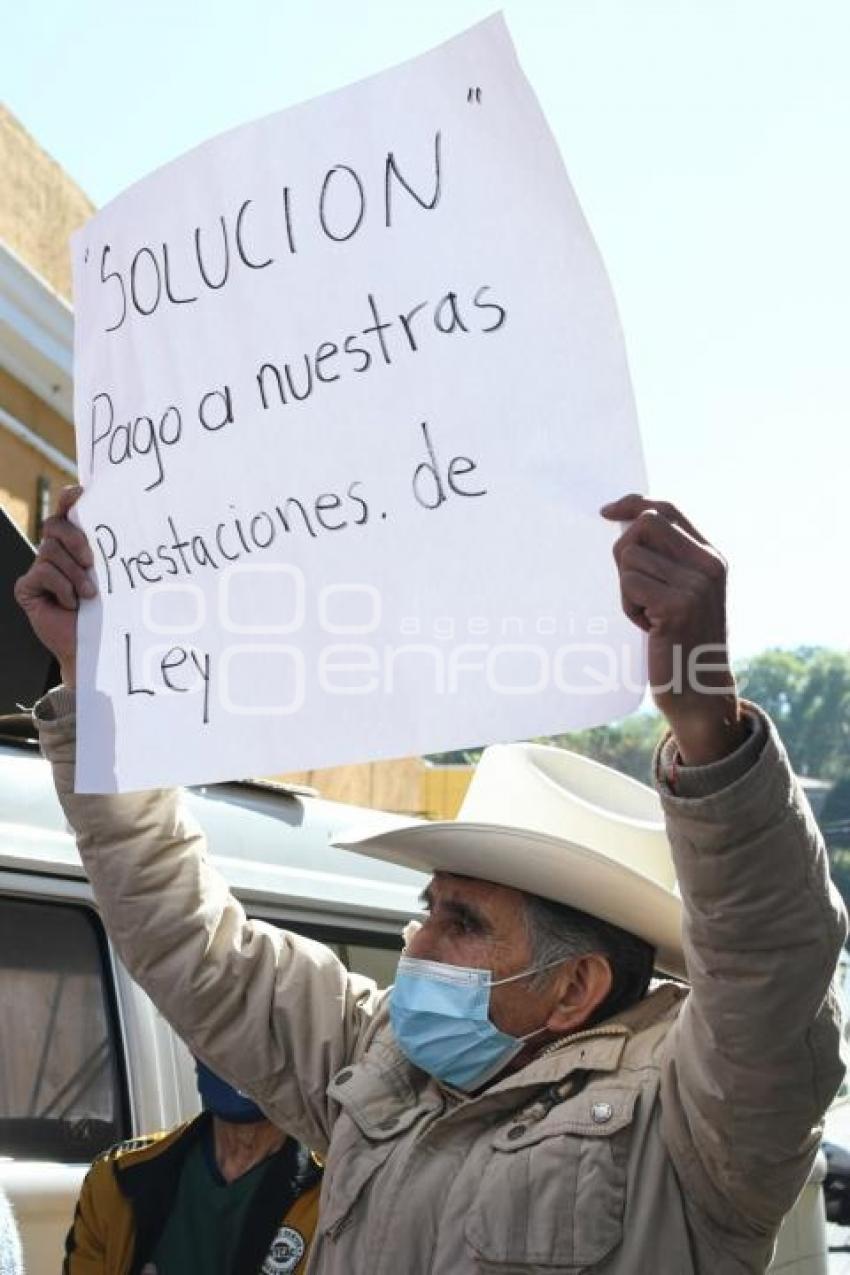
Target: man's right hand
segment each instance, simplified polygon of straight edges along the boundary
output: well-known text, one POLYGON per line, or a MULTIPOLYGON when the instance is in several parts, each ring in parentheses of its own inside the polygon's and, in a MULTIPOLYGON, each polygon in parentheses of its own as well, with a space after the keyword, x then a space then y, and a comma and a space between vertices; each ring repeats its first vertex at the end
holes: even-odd
POLYGON ((75 684, 76 656, 76 615, 80 597, 91 598, 97 594, 97 588, 90 570, 94 560, 85 534, 68 519, 68 512, 82 493, 82 488, 75 486, 62 489, 56 513, 45 521, 42 540, 34 563, 15 585, 15 598, 26 614, 37 637, 53 654, 59 663, 64 684, 71 687, 75 684))

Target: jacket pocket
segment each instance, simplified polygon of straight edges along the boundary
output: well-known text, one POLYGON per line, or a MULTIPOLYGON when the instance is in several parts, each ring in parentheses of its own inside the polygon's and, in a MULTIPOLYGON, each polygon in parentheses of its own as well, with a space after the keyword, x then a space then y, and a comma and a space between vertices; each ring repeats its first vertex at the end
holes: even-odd
POLYGON ((320 1235, 331 1240, 339 1238, 356 1217, 358 1202, 366 1192, 371 1181, 395 1149, 395 1143, 389 1142, 370 1145, 364 1140, 352 1141, 346 1153, 334 1162, 332 1172, 325 1171, 320 1202, 318 1228, 320 1235))
POLYGON ((564 1271, 592 1270, 621 1243, 626 1199, 627 1164, 636 1097, 635 1090, 586 1089, 580 1098, 566 1101, 540 1121, 526 1126, 521 1115, 492 1139, 475 1200, 466 1221, 465 1236, 482 1270, 549 1268, 564 1271))

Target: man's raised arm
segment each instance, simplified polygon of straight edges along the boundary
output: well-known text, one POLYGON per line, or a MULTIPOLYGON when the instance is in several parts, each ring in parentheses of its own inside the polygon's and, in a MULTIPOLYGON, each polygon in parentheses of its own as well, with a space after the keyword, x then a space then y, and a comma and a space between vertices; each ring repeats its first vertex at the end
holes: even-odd
POLYGON ((16 586, 16 595, 41 641, 58 657, 65 684, 42 699, 35 712, 43 748, 52 766, 59 799, 73 829, 108 932, 127 968, 194 1051, 223 1077, 256 1099, 274 1121, 320 1154, 326 1147, 335 1113, 326 1093, 327 1082, 340 1067, 357 1057, 381 999, 372 982, 349 974, 331 951, 321 945, 248 919, 221 876, 206 863, 204 835, 182 809, 179 791, 163 790, 117 795, 78 795, 73 792, 75 745, 74 683, 77 598, 91 595, 90 552, 84 535, 65 516, 79 493, 71 488, 62 498, 57 515, 48 521, 36 562, 16 586))
POLYGON ((629 524, 615 548, 625 611, 648 633, 649 672, 655 700, 672 729, 657 758, 658 777, 683 904, 683 936, 691 992, 668 1041, 662 1088, 663 1130, 696 1227, 724 1255, 734 1251, 736 1238, 771 1237, 805 1183, 817 1150, 823 1114, 842 1080, 840 1012, 831 984, 846 931, 845 909, 830 879, 823 841, 773 726, 754 706, 740 702, 726 652, 724 561, 674 507, 629 496, 602 512, 629 524))

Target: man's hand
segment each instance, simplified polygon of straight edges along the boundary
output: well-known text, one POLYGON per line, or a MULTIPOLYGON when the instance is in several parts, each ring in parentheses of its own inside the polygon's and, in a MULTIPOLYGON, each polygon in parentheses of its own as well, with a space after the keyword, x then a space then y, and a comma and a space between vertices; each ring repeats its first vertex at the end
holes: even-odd
POLYGON ((673 505, 631 494, 603 507, 601 513, 608 520, 631 523, 614 546, 624 611, 629 618, 648 634, 648 672, 654 701, 668 721, 685 764, 708 764, 735 750, 745 736, 734 677, 728 661, 725 606, 726 564, 723 558, 673 505))
POLYGON ((43 538, 35 562, 15 584, 15 598, 26 614, 37 637, 52 652, 59 662, 64 684, 72 687, 75 683, 76 657, 76 615, 80 597, 92 598, 98 590, 89 572, 94 560, 85 535, 66 515, 81 494, 81 487, 67 487, 61 492, 56 513, 45 522, 43 538))

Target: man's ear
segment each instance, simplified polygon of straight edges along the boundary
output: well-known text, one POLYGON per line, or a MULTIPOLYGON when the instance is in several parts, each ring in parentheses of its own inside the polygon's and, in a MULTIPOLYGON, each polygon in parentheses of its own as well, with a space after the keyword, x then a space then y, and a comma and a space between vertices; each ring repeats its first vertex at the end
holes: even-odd
POLYGON ((608 958, 596 953, 578 957, 564 973, 560 995, 545 1024, 546 1028, 554 1034, 562 1035, 578 1031, 593 1015, 609 994, 613 984, 613 975, 608 958))

